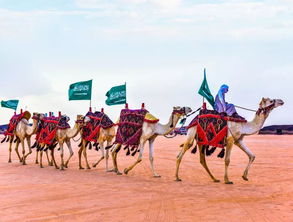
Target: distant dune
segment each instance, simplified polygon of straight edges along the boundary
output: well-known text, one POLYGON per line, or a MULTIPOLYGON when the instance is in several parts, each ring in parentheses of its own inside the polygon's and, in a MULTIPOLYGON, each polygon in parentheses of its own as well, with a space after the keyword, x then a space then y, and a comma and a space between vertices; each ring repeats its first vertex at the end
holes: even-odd
POLYGON ((270 125, 272 126, 268 126, 263 128, 259 131, 259 134, 269 134, 282 135, 286 134, 289 135, 293 135, 293 125, 270 125))

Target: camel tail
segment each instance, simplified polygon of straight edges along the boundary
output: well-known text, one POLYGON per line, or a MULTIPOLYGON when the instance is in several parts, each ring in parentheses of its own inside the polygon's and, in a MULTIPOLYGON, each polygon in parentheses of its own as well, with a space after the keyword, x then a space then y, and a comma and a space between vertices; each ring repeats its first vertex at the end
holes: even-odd
POLYGON ((220 153, 219 153, 217 157, 219 158, 223 158, 225 155, 225 149, 223 147, 220 153))
POLYGON ((6 135, 1 142, 2 143, 4 143, 7 137, 6 135))

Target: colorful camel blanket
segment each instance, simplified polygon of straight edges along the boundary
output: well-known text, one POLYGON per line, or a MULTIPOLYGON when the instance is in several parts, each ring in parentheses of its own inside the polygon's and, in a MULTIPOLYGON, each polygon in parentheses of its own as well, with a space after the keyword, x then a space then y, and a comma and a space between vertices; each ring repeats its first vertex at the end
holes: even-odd
POLYGON ((138 151, 138 147, 142 133, 142 127, 144 122, 153 123, 157 123, 159 120, 149 113, 147 110, 143 109, 132 110, 128 109, 124 109, 122 110, 121 110, 116 137, 116 139, 114 143, 118 143, 126 146, 125 149, 128 149, 126 155, 129 155, 131 151, 133 157, 138 151))
POLYGON ((196 138, 199 145, 204 145, 216 147, 224 148, 228 131, 227 120, 228 119, 223 116, 219 115, 220 114, 215 111, 209 110, 201 110, 199 115, 195 117, 193 121, 189 124, 188 128, 190 128, 194 126, 197 126, 197 138, 196 138))
POLYGON ((106 129, 110 128, 110 127, 114 126, 114 123, 112 121, 105 113, 96 111, 95 113, 89 112, 85 115, 90 118, 90 121, 86 123, 86 124, 82 129, 82 138, 86 140, 87 141, 93 142, 97 142, 97 140, 99 136, 100 130, 101 128, 106 129))
POLYGON ((20 114, 14 115, 12 117, 9 122, 8 128, 7 129, 5 133, 3 134, 6 136, 10 136, 14 135, 14 132, 17 125, 23 118, 27 120, 29 120, 29 119, 31 115, 28 111, 24 111, 26 112, 20 114))
POLYGON ((57 130, 60 129, 65 129, 70 128, 70 126, 67 122, 67 120, 65 116, 60 116, 62 117, 45 117, 42 122, 39 126, 36 137, 37 142, 40 144, 44 144, 51 145, 54 143, 57 130))

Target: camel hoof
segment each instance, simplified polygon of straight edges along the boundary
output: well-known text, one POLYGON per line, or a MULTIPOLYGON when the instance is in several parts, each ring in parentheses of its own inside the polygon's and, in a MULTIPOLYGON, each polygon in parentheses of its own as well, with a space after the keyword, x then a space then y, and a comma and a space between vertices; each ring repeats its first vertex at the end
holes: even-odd
POLYGON ((93 168, 97 168, 95 167, 98 165, 94 164, 92 166, 93 168))
POLYGON ((116 171, 117 175, 122 175, 122 173, 118 171, 117 172, 116 171))
POLYGON ((116 170, 112 169, 110 170, 106 170, 106 172, 116 172, 116 170))
POLYGON ((243 180, 248 181, 248 178, 244 176, 242 176, 243 180))
POLYGON ((80 170, 84 170, 84 168, 83 167, 79 167, 80 170))
POLYGON ((23 162, 22 165, 27 165, 26 162, 23 162))
POLYGON ((161 176, 159 175, 155 175, 152 177, 157 178, 161 178, 161 176))
POLYGON ((21 159, 18 161, 22 162, 23 160, 23 158, 19 158, 21 159))
POLYGON ((175 180, 176 182, 180 182, 183 181, 179 178, 176 178, 175 180))
POLYGON ((66 170, 64 168, 60 168, 61 172, 62 171, 66 170))
POLYGON ((233 184, 233 182, 229 181, 227 182, 224 183, 226 184, 233 184))
POLYGON ((88 165, 87 169, 91 169, 88 165))
POLYGON ((221 181, 217 179, 214 180, 215 183, 219 183, 221 181))
POLYGON ((65 168, 68 168, 68 165, 64 165, 65 168))
POLYGON ((40 166, 40 168, 45 168, 42 166, 40 166))
POLYGON ((39 162, 37 161, 35 161, 35 164, 39 164, 39 162))
POLYGON ((126 174, 127 175, 129 171, 126 167, 124 170, 124 174, 126 174))
POLYGON ((13 161, 9 160, 8 163, 11 163, 13 161))

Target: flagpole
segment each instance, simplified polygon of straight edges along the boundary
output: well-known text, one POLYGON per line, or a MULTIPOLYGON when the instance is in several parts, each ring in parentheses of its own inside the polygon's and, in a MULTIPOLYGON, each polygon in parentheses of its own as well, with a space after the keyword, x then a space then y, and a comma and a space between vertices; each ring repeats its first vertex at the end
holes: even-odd
POLYGON ((126 83, 125 81, 125 92, 126 90, 125 95, 125 103, 127 103, 127 96, 126 92, 127 94, 126 83))

